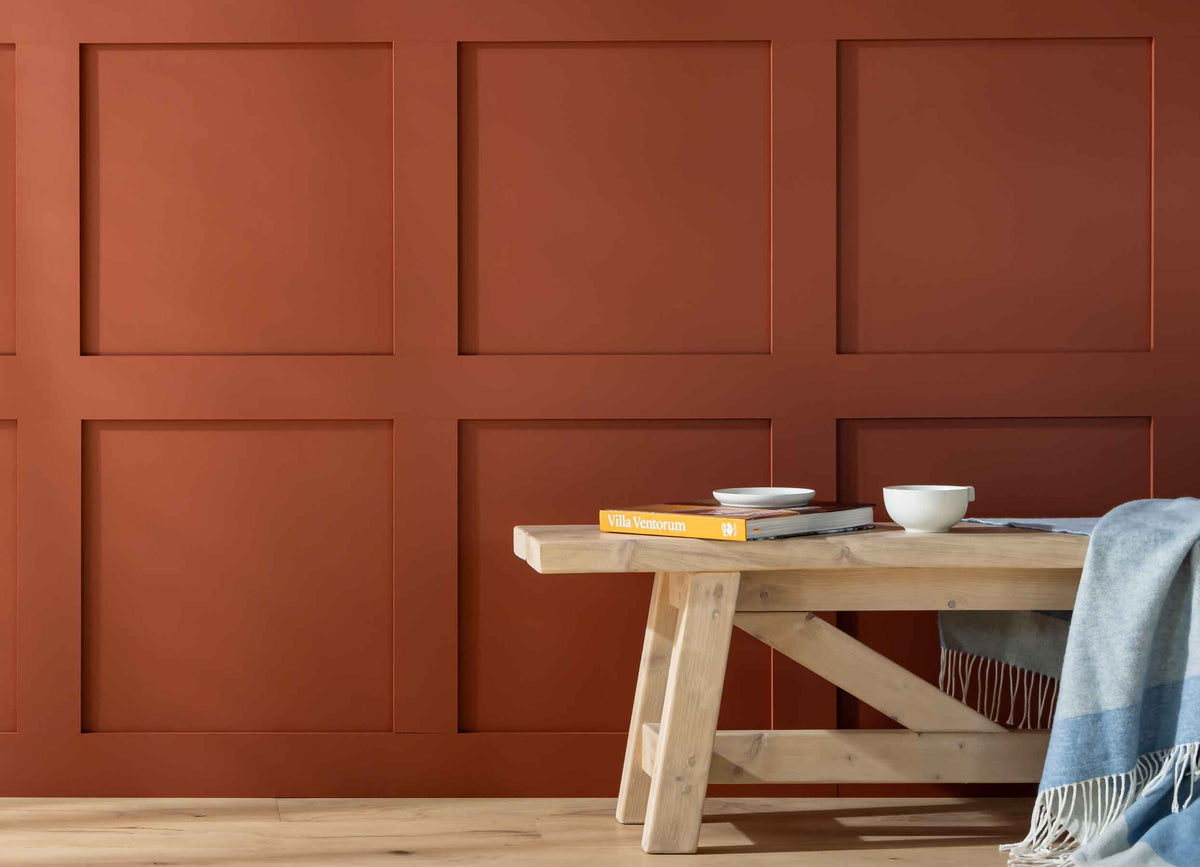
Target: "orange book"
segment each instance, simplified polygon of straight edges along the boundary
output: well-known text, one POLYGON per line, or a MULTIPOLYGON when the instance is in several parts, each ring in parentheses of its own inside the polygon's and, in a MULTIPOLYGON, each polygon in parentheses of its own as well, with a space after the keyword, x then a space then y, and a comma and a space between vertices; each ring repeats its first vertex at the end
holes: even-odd
POLYGON ((741 508, 721 506, 714 501, 705 500, 685 503, 650 505, 599 511, 600 531, 633 534, 734 541, 740 541, 867 529, 873 526, 873 506, 866 504, 841 504, 826 502, 813 502, 801 507, 773 509, 741 508))

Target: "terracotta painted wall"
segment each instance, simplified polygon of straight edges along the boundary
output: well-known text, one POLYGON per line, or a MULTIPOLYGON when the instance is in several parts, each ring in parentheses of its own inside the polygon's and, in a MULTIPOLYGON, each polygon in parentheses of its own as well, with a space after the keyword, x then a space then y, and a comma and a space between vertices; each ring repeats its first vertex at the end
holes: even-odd
MULTIPOLYGON (((1060 0, 798 3, 781 0, 265 0, 249 3, 209 0, 0 0, 0 783, 3 795, 536 795, 614 793, 650 580, 647 576, 538 577, 510 555, 512 524, 590 521, 599 505, 701 494, 715 485, 780 482, 876 501, 882 484, 949 480, 978 486, 977 513, 1095 514, 1132 497, 1200 494, 1200 12, 1191 3, 1060 0)), ((724 726, 878 726, 881 718, 744 636, 734 641, 724 726)), ((840 616, 844 629, 931 676, 937 660, 930 617, 874 614, 840 616)))

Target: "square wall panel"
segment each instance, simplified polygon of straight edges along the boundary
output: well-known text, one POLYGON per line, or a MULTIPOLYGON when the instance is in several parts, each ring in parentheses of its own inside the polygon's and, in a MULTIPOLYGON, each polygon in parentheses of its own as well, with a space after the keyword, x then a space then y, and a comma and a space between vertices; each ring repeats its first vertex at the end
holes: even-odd
POLYGON ((83 731, 391 731, 392 712, 392 434, 390 421, 100 421, 85 423, 83 479, 83 731))
POLYGON ((1150 420, 1146 418, 1099 418, 850 419, 838 423, 839 496, 878 504, 880 520, 887 520, 882 507, 882 486, 897 484, 974 484, 977 497, 968 514, 976 516, 1097 516, 1127 500, 1149 496, 1150 470, 1150 420))
POLYGON ((0 354, 11 354, 15 352, 15 50, 13 45, 0 45, 0 354))
MULTIPOLYGON (((985 418, 981 419, 871 419, 838 422, 839 497, 877 503, 877 520, 888 521, 882 498, 882 486, 896 484, 972 484, 978 496, 967 514, 975 516, 1098 516, 1122 502, 1150 496, 1150 420, 1146 418, 1055 418, 1013 419, 985 418)), ((937 679, 939 652, 936 612, 861 612, 839 614, 839 624, 877 650, 899 660, 934 683, 937 679)), ((839 707, 842 726, 872 728, 893 726, 892 720, 845 694, 839 707)))
POLYGON ((82 349, 85 354, 384 354, 392 351, 392 47, 372 44, 273 45, 89 45, 81 55, 82 169, 82 349))
POLYGON ((1118 38, 842 42, 838 54, 839 240, 839 349, 842 353, 1128 351, 1149 350, 1151 322, 1152 52, 1151 40, 1118 38))
POLYGON ((465 43, 460 49, 461 262, 460 349, 464 354, 523 353, 762 353, 770 351, 771 51, 766 42, 465 43))
MULTIPOLYGON (((460 426, 460 729, 464 731, 626 731, 645 627, 651 584, 650 576, 633 574, 540 575, 512 555, 512 527, 519 524, 596 523, 599 508, 698 498, 721 486, 767 484, 770 476, 770 424, 764 420, 641 421, 469 421, 460 426)), ((735 630, 725 687, 721 726, 729 729, 770 726, 770 651, 765 645, 735 630)))
POLYGON ((0 420, 0 731, 13 731, 17 729, 16 691, 17 687, 16 641, 17 625, 16 611, 17 591, 16 565, 17 535, 17 426, 14 420, 0 420))

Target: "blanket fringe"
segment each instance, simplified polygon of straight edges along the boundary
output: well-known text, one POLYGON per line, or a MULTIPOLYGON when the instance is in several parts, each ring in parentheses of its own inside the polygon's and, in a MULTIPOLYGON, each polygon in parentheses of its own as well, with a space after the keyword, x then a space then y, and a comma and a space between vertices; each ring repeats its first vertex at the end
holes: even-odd
POLYGON ((1048 729, 1053 719, 1058 690, 1058 680, 1002 661, 942 647, 938 685, 941 690, 968 705, 997 723, 1023 729, 1048 729), (1006 704, 1008 712, 1006 718, 1001 710, 1006 704))
POLYGON ((1074 863, 1074 853, 1077 848, 1093 839, 1121 816, 1130 805, 1144 793, 1171 779, 1174 789, 1172 811, 1177 812, 1188 807, 1194 799, 1196 777, 1200 767, 1200 741, 1141 756, 1133 770, 1125 773, 1095 778, 1042 791, 1036 798, 1030 832, 1020 843, 1001 845, 1000 850, 1009 852, 1008 867, 1068 867, 1074 863), (1068 822, 1076 831, 1068 830, 1068 822))

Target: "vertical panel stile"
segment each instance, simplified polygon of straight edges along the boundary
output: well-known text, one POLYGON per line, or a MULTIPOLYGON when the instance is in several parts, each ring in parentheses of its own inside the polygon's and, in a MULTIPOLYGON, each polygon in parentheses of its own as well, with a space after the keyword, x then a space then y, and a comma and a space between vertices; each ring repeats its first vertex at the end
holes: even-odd
POLYGON ((16 437, 18 361, 11 353, 15 353, 15 225, 15 46, 0 34, 0 733, 16 730, 17 672, 16 604, 17 594, 16 532, 17 528, 16 437))
POLYGON ((394 731, 456 733, 458 724, 458 421, 444 412, 446 380, 453 375, 458 348, 458 42, 405 42, 393 45, 395 332, 396 365, 393 473, 394 579, 394 731))
POLYGON ((793 374, 803 373, 804 381, 793 380, 783 396, 790 405, 801 404, 803 394, 823 391, 822 373, 833 364, 836 351, 837 191, 836 41, 772 41, 772 352, 780 366, 793 374))
MULTIPOLYGON (((836 421, 831 415, 832 408, 828 402, 806 401, 797 416, 777 417, 772 421, 772 483, 779 485, 799 485, 815 488, 818 499, 837 500, 836 457, 836 421)), ((830 683, 776 650, 772 650, 772 729, 837 729, 837 689, 830 683)), ((794 794, 815 797, 830 797, 837 793, 836 785, 810 785, 797 789, 794 794)), ((835 623, 836 612, 821 612, 820 617, 835 623)))
POLYGON ((414 415, 397 417, 394 424, 394 492, 393 515, 394 537, 394 630, 394 708, 393 729, 398 732, 456 732, 458 727, 458 459, 458 425, 456 419, 414 415))
MULTIPOLYGON (((836 41, 826 39, 806 41, 776 40, 772 42, 772 368, 780 387, 780 408, 772 422, 772 483, 814 487, 820 500, 836 498, 836 426, 827 378, 836 358, 836 41)), ((772 726, 776 728, 836 728, 836 688, 781 654, 772 650, 772 726)), ((803 794, 828 796, 837 792, 834 786, 804 786, 803 794)))
POLYGON ((79 147, 79 49, 75 43, 21 44, 17 50, 17 216, 16 271, 21 397, 18 424, 18 488, 20 492, 18 552, 18 725, 23 734, 66 736, 80 732, 80 536, 81 428, 71 409, 69 378, 78 359, 79 335, 79 147))
POLYGON ((394 195, 395 353, 403 357, 432 356, 445 361, 458 353, 458 58, 456 42, 403 42, 393 46, 394 195))
POLYGON ((15 251, 15 116, 15 46, 0 37, 0 355, 12 355, 15 351, 15 265, 14 261, 15 251))
POLYGON ((1196 327, 1200 320, 1200 258, 1196 251, 1197 226, 1200 219, 1200 107, 1195 94, 1200 91, 1200 38, 1167 34, 1154 39, 1154 233, 1153 318, 1155 367, 1168 387, 1155 389, 1152 462, 1153 494, 1159 497, 1200 496, 1200 462, 1197 458, 1200 435, 1200 345, 1196 327))

